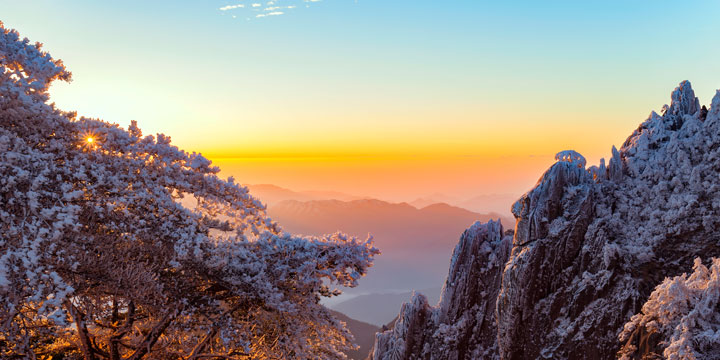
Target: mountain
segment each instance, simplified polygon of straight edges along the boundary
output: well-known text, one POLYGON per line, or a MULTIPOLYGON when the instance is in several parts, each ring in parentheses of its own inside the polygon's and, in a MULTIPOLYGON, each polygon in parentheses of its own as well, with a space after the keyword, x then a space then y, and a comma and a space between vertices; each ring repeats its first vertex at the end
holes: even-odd
POLYGON ((252 195, 262 201, 266 205, 271 206, 286 200, 306 201, 317 200, 325 200, 334 199, 348 201, 362 199, 365 197, 356 196, 334 191, 295 191, 269 184, 256 184, 254 185, 245 185, 250 191, 252 195))
POLYGON ((502 226, 495 222, 473 224, 462 236, 454 252, 440 304, 432 307, 422 294, 402 306, 395 327, 378 335, 373 352, 373 359, 425 358, 444 359, 613 359, 621 355, 625 359, 715 359, 720 358, 717 330, 720 326, 717 309, 720 290, 717 278, 700 261, 720 256, 720 176, 720 91, 714 96, 710 110, 700 106, 688 81, 681 83, 672 94, 672 103, 664 107, 661 116, 653 112, 618 150, 613 147, 611 161, 587 168, 583 156, 573 151, 563 151, 534 187, 511 207, 517 220, 515 232, 504 232, 502 226), (680 275, 694 270, 693 276, 680 275))
POLYGON ((440 193, 437 193, 412 200, 409 204, 419 209, 437 203, 443 203, 481 213, 494 212, 510 218, 512 217, 510 210, 512 203, 517 199, 517 195, 507 194, 490 194, 480 195, 467 199, 461 199, 448 196, 440 193))
POLYGON ((450 196, 440 193, 435 193, 416 199, 413 201, 409 202, 409 204, 419 209, 436 203, 440 203, 455 204, 460 202, 461 200, 455 197, 450 196))
POLYGON ((355 343, 360 347, 356 350, 345 352, 349 359, 354 360, 365 360, 367 357, 372 347, 375 340, 375 335, 381 328, 377 326, 353 319, 340 312, 331 310, 330 313, 337 319, 346 323, 346 327, 353 335, 355 339, 355 343))
MULTIPOLYGON (((357 296, 332 306, 330 308, 348 315, 354 318, 363 319, 367 322, 380 326, 389 323, 397 314, 397 310, 401 304, 411 299, 414 292, 403 292, 401 293, 375 293, 357 296)), ((419 290, 417 292, 427 296, 429 302, 433 303, 437 303, 441 291, 439 288, 419 290)))
MULTIPOLYGON (((297 234, 316 235, 335 232, 339 230, 349 234, 364 238, 370 233, 374 238, 376 245, 383 253, 376 257, 373 266, 357 288, 347 290, 348 295, 353 294, 407 291, 437 287, 446 275, 448 260, 454 245, 454 239, 470 224, 478 220, 485 221, 499 218, 498 214, 481 214, 444 204, 436 204, 418 209, 406 203, 393 203, 372 199, 348 201, 332 200, 308 201, 283 201, 268 208, 269 216, 283 225, 284 230, 297 234)), ((503 219, 507 224, 513 220, 503 219)), ((359 320, 369 321, 360 317, 359 320)))
MULTIPOLYGON (((369 231, 374 237, 377 245, 387 257, 389 252, 395 256, 394 250, 407 250, 408 245, 421 246, 425 249, 432 249, 438 247, 445 247, 448 243, 445 236, 448 232, 460 233, 464 227, 478 220, 484 221, 500 218, 497 213, 482 214, 441 203, 418 209, 406 203, 391 203, 375 199, 364 199, 351 201, 331 200, 320 200, 306 201, 286 200, 269 207, 268 212, 273 219, 283 224, 284 229, 293 233, 317 235, 341 230, 351 235, 366 236, 369 231)), ((504 219, 509 223, 511 219, 504 219)))
POLYGON ((472 211, 490 211, 497 212, 501 214, 510 213, 510 208, 517 198, 517 195, 509 194, 486 194, 484 195, 480 195, 454 203, 450 203, 456 206, 468 209, 472 211))

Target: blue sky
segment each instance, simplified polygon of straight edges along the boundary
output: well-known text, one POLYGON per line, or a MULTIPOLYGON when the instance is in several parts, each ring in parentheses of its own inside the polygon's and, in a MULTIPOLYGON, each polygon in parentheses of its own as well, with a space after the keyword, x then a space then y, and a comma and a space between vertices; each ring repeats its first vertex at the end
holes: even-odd
MULTIPOLYGON (((422 154, 472 157, 474 162, 459 166, 499 167, 490 160, 502 156, 540 159, 518 182, 479 176, 478 183, 488 186, 504 185, 510 192, 529 187, 556 152, 572 148, 586 155, 592 164, 622 142, 650 111, 669 101, 669 93, 681 80, 690 79, 702 103, 707 104, 720 82, 720 51, 714 40, 720 32, 720 1, 427 1, 327 0, 312 2, 286 0, 269 1, 0 1, 2 21, 34 40, 42 41, 54 56, 63 59, 74 75, 74 83, 53 87, 53 99, 60 107, 125 125, 135 118, 147 133, 164 132, 183 148, 200 151, 214 158, 247 157, 400 156, 422 154), (277 16, 256 18, 252 3, 268 6, 297 6, 277 16), (219 8, 240 4, 246 7, 223 11, 219 8)), ((359 187, 307 177, 299 186, 337 187, 334 190, 365 191, 359 187)), ((295 187, 290 178, 303 176, 289 173, 282 179, 245 173, 250 182, 273 182, 295 187)), ((379 194, 382 181, 366 192, 379 194)), ((450 179, 431 186, 452 186, 450 179)), ((430 185, 412 191, 429 191, 430 185)))

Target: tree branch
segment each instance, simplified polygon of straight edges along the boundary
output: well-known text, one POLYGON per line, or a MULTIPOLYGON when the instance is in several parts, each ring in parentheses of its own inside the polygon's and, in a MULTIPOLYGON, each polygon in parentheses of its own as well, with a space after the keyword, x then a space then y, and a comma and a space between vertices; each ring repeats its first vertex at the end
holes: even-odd
POLYGON ((207 346, 210 341, 217 333, 217 327, 214 323, 210 330, 206 335, 201 342, 200 341, 192 351, 187 360, 193 360, 202 357, 201 353, 204 352, 207 346))
POLYGON ((84 359, 87 360, 96 360, 94 354, 94 350, 91 343, 86 323, 83 314, 69 301, 65 301, 65 305, 73 318, 76 324, 77 331, 79 336, 84 359))
POLYGON ((217 320, 212 323, 210 331, 206 335, 196 346, 192 351, 187 360, 192 360, 197 359, 202 357, 206 357, 206 355, 200 354, 205 351, 210 341, 217 334, 220 321, 230 314, 239 309, 243 304, 241 303, 234 306, 229 309, 222 314, 217 320))
POLYGON ((175 310, 168 314, 147 334, 145 338, 127 360, 140 360, 148 353, 163 333, 172 322, 182 312, 182 308, 176 308, 175 310))

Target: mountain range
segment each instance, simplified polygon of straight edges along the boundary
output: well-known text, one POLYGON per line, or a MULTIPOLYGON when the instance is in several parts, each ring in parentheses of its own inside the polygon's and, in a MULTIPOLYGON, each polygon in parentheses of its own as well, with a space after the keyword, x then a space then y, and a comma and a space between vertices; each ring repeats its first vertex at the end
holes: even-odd
POLYGON ((368 197, 356 196, 334 191, 296 191, 270 184, 244 184, 253 196, 259 199, 268 206, 273 206, 280 202, 288 200, 302 201, 323 200, 334 200, 349 201, 367 198, 368 197))
POLYGON ((459 198, 445 195, 441 193, 437 193, 422 197, 409 202, 409 204, 417 208, 421 208, 438 203, 445 203, 457 207, 466 209, 474 212, 483 213, 491 212, 500 214, 505 217, 512 218, 510 210, 510 205, 518 198, 518 194, 489 194, 479 195, 469 198, 459 198))
MULTIPOLYGON (((309 235, 317 235, 342 231, 348 234, 364 238, 370 234, 374 237, 375 244, 383 253, 376 257, 374 265, 357 288, 347 290, 348 295, 367 293, 398 292, 435 287, 445 278, 448 261, 454 245, 454 239, 469 225, 475 222, 501 218, 497 213, 481 214, 445 204, 435 204, 419 209, 405 203, 391 203, 375 199, 363 199, 350 201, 330 200, 319 200, 307 201, 285 200, 268 207, 268 212, 272 219, 282 224, 285 230, 293 233, 309 235)), ((510 219, 504 218, 503 223, 514 222, 510 219)))
MULTIPOLYGON (((466 198, 451 196, 437 192, 406 202, 417 209, 421 209, 434 204, 442 203, 480 213, 496 213, 503 217, 512 218, 510 211, 510 206, 517 198, 519 194, 484 194, 466 198)), ((307 191, 297 191, 270 184, 245 184, 251 194, 259 199, 268 206, 273 206, 283 201, 294 200, 303 202, 317 200, 332 200, 349 201, 365 199, 376 199, 369 196, 359 196, 336 191, 313 190, 307 191)), ((381 198, 377 198, 390 203, 397 203, 381 198)))

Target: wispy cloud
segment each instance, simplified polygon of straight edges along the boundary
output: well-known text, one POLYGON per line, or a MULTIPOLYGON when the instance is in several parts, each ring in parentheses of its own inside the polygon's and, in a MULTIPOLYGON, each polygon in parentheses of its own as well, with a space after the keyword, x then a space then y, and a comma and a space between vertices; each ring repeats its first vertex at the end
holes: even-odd
POLYGON ((243 4, 235 4, 237 5, 232 5, 224 6, 220 8, 219 9, 219 10, 224 11, 240 8, 244 8, 246 6, 243 4))
POLYGON ((244 18, 248 20, 255 18, 262 18, 274 16, 284 15, 290 10, 296 9, 303 3, 305 8, 309 8, 312 4, 321 2, 323 0, 283 0, 251 1, 253 0, 243 1, 235 1, 235 4, 229 4, 218 9, 222 12, 230 14, 234 18, 244 18))
POLYGON ((273 12, 257 14, 256 17, 259 18, 269 16, 273 16, 282 15, 285 13, 280 11, 279 11, 275 11, 273 12))

